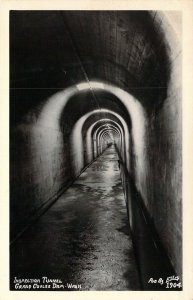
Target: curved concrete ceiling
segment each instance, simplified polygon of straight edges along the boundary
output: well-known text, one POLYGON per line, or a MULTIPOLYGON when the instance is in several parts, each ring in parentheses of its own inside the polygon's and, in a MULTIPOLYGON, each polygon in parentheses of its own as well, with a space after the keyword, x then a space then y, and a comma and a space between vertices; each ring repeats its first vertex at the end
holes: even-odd
POLYGON ((122 134, 123 136, 123 131, 120 125, 116 122, 112 120, 108 119, 105 119, 109 121, 101 121, 103 120, 94 123, 90 128, 92 138, 94 139, 92 140, 95 140, 98 132, 99 132, 99 130, 105 127, 112 128, 116 128, 121 136, 123 137, 122 134))
POLYGON ((111 124, 112 125, 106 124, 105 125, 101 125, 98 129, 97 131, 96 129, 96 134, 100 135, 98 134, 104 129, 112 130, 111 129, 113 128, 118 134, 122 134, 121 133, 119 128, 111 124))
POLYGON ((112 132, 116 133, 115 132, 120 135, 120 134, 116 129, 112 128, 106 129, 108 128, 104 129, 103 129, 99 132, 97 137, 98 137, 99 140, 100 138, 101 137, 103 133, 108 132, 112 133, 112 132))
POLYGON ((23 98, 28 97, 27 106, 33 105, 32 100, 36 94, 36 102, 59 89, 84 81, 98 80, 113 84, 137 97, 147 107, 159 102, 165 98, 167 90, 167 85, 169 76, 167 46, 160 26, 161 22, 157 16, 158 12, 136 11, 52 11, 48 12, 42 11, 22 11, 22 17, 20 11, 14 11, 10 22, 11 32, 10 41, 11 85, 11 89, 18 88, 12 92, 17 97, 23 98), (31 103, 29 92, 19 90, 26 87, 31 90, 31 103))
MULTIPOLYGON (((88 117, 88 118, 85 122, 83 126, 83 135, 84 137, 86 133, 90 126, 91 126, 96 122, 101 122, 106 124, 107 122, 108 121, 104 121, 104 119, 108 119, 113 122, 115 122, 124 132, 124 127, 120 120, 118 116, 120 115, 116 114, 108 112, 104 112, 104 110, 98 110, 96 113, 88 117)), ((100 127, 100 125, 97 125, 98 123, 95 125, 94 130, 98 128, 98 126, 100 127)), ((124 121, 126 120, 124 119, 123 119, 124 121)), ((94 132, 91 133, 94 134, 94 132)), ((109 123, 109 120, 108 122, 109 123)))
POLYGON ((93 136, 93 139, 96 134, 96 131, 103 126, 114 126, 112 125, 116 126, 117 130, 118 128, 120 132, 120 125, 116 122, 108 118, 104 119, 102 119, 97 121, 90 126, 89 130, 91 130, 91 136, 93 136))
POLYGON ((63 111, 61 119, 61 126, 65 132, 66 131, 69 130, 71 124, 72 127, 73 125, 76 121, 76 120, 86 113, 95 109, 110 109, 114 111, 124 118, 128 124, 128 127, 131 128, 131 118, 129 113, 127 109, 121 101, 114 95, 104 90, 98 90, 93 92, 97 94, 97 104, 93 99, 90 90, 87 90, 81 91, 72 97, 70 98, 63 111))
POLYGON ((116 129, 114 128, 116 127, 111 127, 107 128, 100 128, 98 132, 97 133, 97 139, 99 140, 101 136, 104 132, 114 132, 115 133, 116 132, 120 137, 120 132, 116 129))
POLYGON ((102 131, 101 131, 98 136, 98 141, 100 142, 103 137, 104 141, 106 138, 106 137, 110 137, 112 140, 113 138, 112 137, 114 137, 114 133, 116 135, 117 135, 117 131, 116 134, 115 133, 115 131, 111 129, 107 129, 102 131))

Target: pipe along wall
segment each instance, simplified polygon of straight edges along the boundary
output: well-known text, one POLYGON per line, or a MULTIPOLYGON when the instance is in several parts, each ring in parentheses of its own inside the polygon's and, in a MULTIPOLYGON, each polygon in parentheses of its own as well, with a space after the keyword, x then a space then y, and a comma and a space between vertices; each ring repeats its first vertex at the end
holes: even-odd
MULTIPOLYGON (((10 234, 13 243, 31 223, 49 207, 81 173, 85 168, 113 142, 116 146, 120 159, 120 168, 138 265, 143 289, 148 289, 147 283, 148 277, 171 275, 177 274, 182 277, 182 262, 181 173, 181 78, 181 51, 178 39, 171 26, 173 20, 162 13, 157 13, 143 18, 147 21, 146 27, 157 33, 156 41, 149 41, 140 53, 142 70, 146 67, 142 60, 152 59, 155 54, 157 60, 155 66, 152 61, 152 71, 156 73, 150 75, 148 86, 152 85, 151 80, 158 80, 160 84, 154 94, 154 90, 149 91, 138 89, 130 90, 119 81, 123 76, 121 67, 116 73, 117 77, 114 81, 110 76, 105 78, 100 70, 100 64, 97 60, 96 76, 92 76, 89 60, 86 56, 86 52, 79 56, 77 52, 86 50, 84 45, 84 35, 81 42, 75 35, 79 36, 75 13, 71 12, 65 18, 68 35, 72 32, 72 39, 63 40, 65 52, 71 64, 77 66, 67 71, 73 78, 73 85, 68 78, 65 87, 61 89, 56 87, 54 91, 47 88, 47 94, 41 90, 32 86, 27 90, 18 88, 18 84, 27 85, 31 82, 36 85, 37 81, 31 77, 30 81, 19 83, 11 80, 10 105, 10 234), (81 72, 84 65, 90 80, 86 81, 81 72), (162 57, 164 51, 165 63, 170 67, 166 74, 162 57), (74 44, 71 51, 67 49, 68 45, 74 44), (161 86, 160 77, 165 85, 161 86), (167 77, 167 82, 162 79, 167 77), (77 43, 73 44, 74 38, 77 43)), ((133 39, 133 43, 129 46, 127 41, 120 31, 118 37, 123 48, 131 50, 130 64, 137 65, 138 57, 138 49, 133 52, 134 43, 141 44, 144 37, 148 39, 148 34, 141 29, 141 19, 136 12, 127 19, 126 13, 120 12, 119 29, 128 28, 128 21, 134 28, 137 23, 140 29, 133 39)), ((33 30, 37 35, 37 26, 51 39, 52 32, 49 32, 49 25, 52 20, 62 41, 61 25, 54 13, 50 13, 48 19, 42 12, 41 19, 36 12, 27 15, 23 14, 23 20, 28 17, 28 27, 24 28, 27 40, 27 31, 33 30)), ((19 13, 13 13, 11 25, 11 69, 15 70, 20 58, 17 52, 21 45, 15 40, 25 22, 21 21, 19 13)), ((113 25, 114 15, 95 12, 94 18, 98 16, 101 24, 106 21, 103 31, 108 35, 107 24, 110 17, 113 25)), ((86 12, 77 14, 84 28, 86 12)), ((39 86, 44 87, 45 82, 40 71, 39 76, 39 86)), ((31 60, 24 59, 24 64, 37 58, 32 54, 31 60)), ((113 50, 109 37, 107 48, 113 50)), ((51 50, 58 51, 57 45, 53 44, 51 50)), ((46 76, 49 84, 51 76, 49 71, 46 76)), ((93 41, 89 40, 90 49, 93 49, 93 41)), ((44 46, 40 44, 40 51, 45 51, 44 46)), ((37 37, 32 36, 31 46, 37 37)), ((46 57, 46 63, 54 58, 46 57)), ((95 34, 96 24, 92 36, 97 39, 95 34)), ((23 46, 27 52, 27 42, 23 46)), ((61 84, 61 77, 56 77, 61 84)), ((146 74, 144 70, 144 86, 146 74)), ((131 83, 133 79, 126 77, 131 83)), ((140 74, 134 72, 136 77, 140 74)), ((22 75, 22 69, 18 76, 22 75)), ((113 62, 110 67, 114 68, 113 62)), ((99 43, 101 47, 105 46, 99 43)))

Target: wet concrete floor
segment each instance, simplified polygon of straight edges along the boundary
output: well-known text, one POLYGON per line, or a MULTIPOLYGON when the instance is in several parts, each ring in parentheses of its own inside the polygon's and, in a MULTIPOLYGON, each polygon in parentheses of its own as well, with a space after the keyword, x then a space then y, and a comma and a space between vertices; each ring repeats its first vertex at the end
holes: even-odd
POLYGON ((88 167, 74 183, 58 200, 15 244, 10 251, 11 281, 11 289, 15 289, 14 277, 20 278, 33 278, 40 279, 41 286, 36 288, 40 290, 49 290, 53 288, 53 283, 47 288, 42 281, 42 276, 46 276, 53 279, 60 279, 62 283, 53 289, 56 290, 140 290, 139 281, 127 216, 126 208, 120 176, 118 165, 118 157, 113 146, 105 151, 95 162, 88 167), (81 285, 77 287, 68 284, 81 285))

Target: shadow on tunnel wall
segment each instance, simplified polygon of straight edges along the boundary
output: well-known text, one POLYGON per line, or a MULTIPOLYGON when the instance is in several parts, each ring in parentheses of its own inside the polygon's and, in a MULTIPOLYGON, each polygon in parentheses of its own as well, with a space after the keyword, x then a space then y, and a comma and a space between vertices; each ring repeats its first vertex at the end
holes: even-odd
POLYGON ((131 230, 134 247, 141 285, 142 290, 151 291, 156 291, 177 290, 182 290, 181 278, 177 275, 165 248, 160 238, 155 226, 154 221, 150 216, 144 204, 144 200, 137 188, 131 174, 127 170, 123 162, 119 151, 116 146, 117 151, 119 154, 119 165, 125 197, 128 217, 131 230), (170 287, 170 277, 172 283, 170 287), (172 284, 174 279, 174 285, 172 284))

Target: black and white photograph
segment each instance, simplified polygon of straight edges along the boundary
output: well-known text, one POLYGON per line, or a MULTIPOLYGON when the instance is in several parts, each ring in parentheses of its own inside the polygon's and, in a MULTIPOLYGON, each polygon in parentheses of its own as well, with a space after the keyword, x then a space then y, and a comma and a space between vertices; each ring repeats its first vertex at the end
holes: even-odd
POLYGON ((138 10, 11 10, 9 14, 9 115, 10 163, 10 196, 9 200, 10 242, 10 266, 10 291, 183 291, 182 252, 182 86, 182 16, 180 11, 138 10))
POLYGON ((193 234, 193 206, 192 202, 193 188, 193 55, 193 0, 46 0, 0 0, 0 219, 0 300, 90 300, 99 298, 109 300, 193 300, 193 234))

